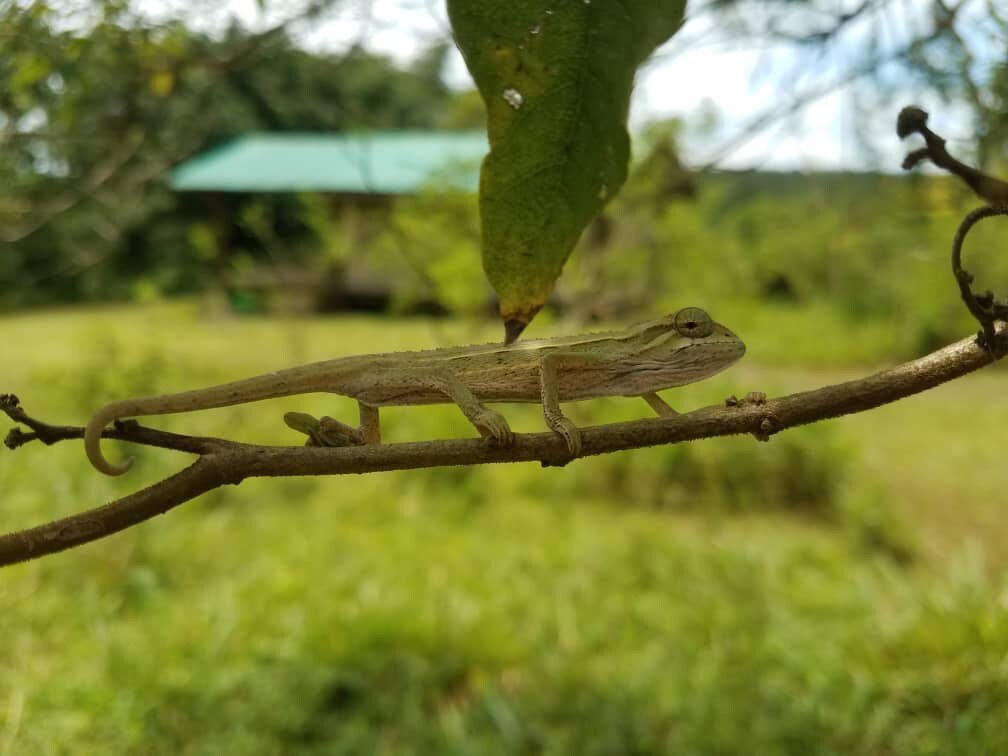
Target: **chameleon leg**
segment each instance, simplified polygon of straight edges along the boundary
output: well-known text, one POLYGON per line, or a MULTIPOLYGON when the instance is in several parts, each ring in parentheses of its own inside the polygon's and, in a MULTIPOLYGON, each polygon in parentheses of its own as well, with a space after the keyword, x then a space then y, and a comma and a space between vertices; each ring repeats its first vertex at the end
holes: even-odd
POLYGON ((649 392, 640 396, 660 417, 672 417, 681 414, 667 404, 656 392, 649 392))
POLYGON ((579 457, 581 449, 581 437, 579 429, 571 420, 563 415, 559 405, 558 371, 562 365, 566 366, 573 362, 593 361, 589 355, 554 353, 543 356, 540 366, 541 397, 546 425, 564 438, 572 457, 579 457))
POLYGON ((317 445, 324 446, 338 446, 361 445, 363 442, 359 428, 347 425, 329 416, 323 416, 319 418, 317 445))
POLYGON ((447 395, 461 410, 466 417, 484 437, 489 437, 504 445, 510 444, 513 439, 513 434, 505 418, 499 413, 485 406, 455 374, 445 371, 418 376, 419 381, 431 388, 447 395))
POLYGON ((360 425, 358 430, 364 444, 369 445, 380 444, 381 440, 379 411, 377 407, 358 401, 360 425))

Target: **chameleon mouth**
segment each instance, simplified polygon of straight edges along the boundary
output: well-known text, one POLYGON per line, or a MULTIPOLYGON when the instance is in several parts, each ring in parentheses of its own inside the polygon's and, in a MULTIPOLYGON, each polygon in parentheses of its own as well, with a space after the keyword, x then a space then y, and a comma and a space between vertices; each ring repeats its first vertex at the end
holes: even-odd
POLYGON ((692 376, 706 376, 719 372, 739 360, 746 352, 745 344, 738 339, 727 337, 713 340, 709 338, 682 347, 676 354, 673 361, 652 360, 635 364, 634 371, 653 374, 672 371, 688 374, 692 376))

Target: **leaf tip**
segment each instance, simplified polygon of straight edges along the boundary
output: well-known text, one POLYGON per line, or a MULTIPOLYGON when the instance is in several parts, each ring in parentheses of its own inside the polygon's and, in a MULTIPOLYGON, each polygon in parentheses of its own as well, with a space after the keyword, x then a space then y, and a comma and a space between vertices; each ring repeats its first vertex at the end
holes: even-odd
POLYGON ((516 319, 507 319, 504 323, 505 336, 504 343, 511 344, 515 342, 528 325, 528 321, 516 319))
POLYGON ((542 307, 542 301, 531 305, 527 302, 518 302, 505 300, 500 303, 500 316, 504 324, 505 336, 504 344, 510 344, 516 341, 535 317, 542 307))

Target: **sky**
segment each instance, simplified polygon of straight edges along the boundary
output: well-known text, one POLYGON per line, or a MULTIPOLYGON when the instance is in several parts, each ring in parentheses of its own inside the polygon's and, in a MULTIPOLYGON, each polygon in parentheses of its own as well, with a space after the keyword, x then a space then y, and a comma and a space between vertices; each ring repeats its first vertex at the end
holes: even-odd
MULTIPOLYGON (((897 99, 863 81, 856 85, 834 86, 864 62, 864 42, 873 37, 881 57, 930 28, 932 0, 900 0, 887 6, 898 11, 868 15, 855 22, 828 55, 790 45, 742 47, 715 24, 700 2, 691 2, 686 25, 639 70, 631 105, 631 129, 660 118, 679 117, 686 122, 684 153, 692 167, 751 168, 789 170, 854 170, 866 168, 897 171, 906 148, 894 134, 895 117, 902 106, 915 103, 934 113, 931 127, 950 136, 950 148, 960 139, 968 145, 968 125, 964 114, 927 91, 911 91, 897 99), (773 107, 811 92, 826 92, 790 116, 774 120, 769 127, 753 131, 750 125, 773 107)), ((348 0, 322 20, 293 27, 293 33, 309 49, 337 52, 357 43, 406 63, 430 44, 451 37, 444 0, 348 0)), ((216 6, 221 16, 234 15, 253 28, 262 28, 296 9, 296 0, 272 2, 264 12, 257 0, 233 0, 216 6)), ((445 72, 450 84, 460 88, 473 86, 460 55, 455 52, 445 72)), ((882 69, 882 78, 906 92, 912 84, 898 80, 904 74, 891 65, 882 69)), ((861 0, 835 0, 838 8, 854 8, 861 0)), ((221 21, 211 14, 201 19, 210 28, 221 21)), ((982 1, 970 2, 979 9, 982 1)))

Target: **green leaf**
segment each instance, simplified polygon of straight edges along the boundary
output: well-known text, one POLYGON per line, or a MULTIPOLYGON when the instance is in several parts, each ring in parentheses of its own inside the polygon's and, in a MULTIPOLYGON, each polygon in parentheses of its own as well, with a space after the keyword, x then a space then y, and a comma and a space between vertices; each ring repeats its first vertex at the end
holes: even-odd
POLYGON ((583 229, 625 182, 629 153, 626 119, 635 71, 643 60, 681 26, 686 0, 448 0, 448 10, 457 43, 487 107, 490 152, 482 165, 480 191, 484 270, 498 294, 509 341, 516 337, 543 305, 583 229))

